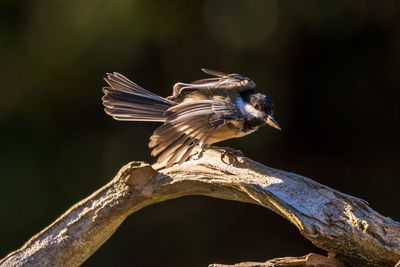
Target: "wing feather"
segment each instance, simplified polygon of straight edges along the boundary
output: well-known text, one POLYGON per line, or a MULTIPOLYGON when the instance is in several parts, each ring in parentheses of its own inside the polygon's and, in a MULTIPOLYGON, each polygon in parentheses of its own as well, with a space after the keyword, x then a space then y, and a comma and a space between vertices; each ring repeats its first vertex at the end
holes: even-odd
POLYGON ((198 140, 196 140, 186 148, 186 150, 181 157, 180 161, 179 159, 179 164, 181 164, 187 160, 187 159, 190 155, 193 150, 198 144, 198 140))
POLYGON ((207 74, 215 76, 214 78, 208 78, 195 81, 191 83, 176 83, 173 88, 173 95, 169 99, 180 102, 189 94, 208 95, 211 93, 215 95, 219 93, 222 94, 227 91, 233 91, 233 93, 237 92, 239 93, 246 90, 253 90, 256 86, 254 82, 248 78, 236 73, 230 74, 212 70, 203 69, 201 70, 207 74))
MULTIPOLYGON (((196 126, 196 122, 194 120, 190 125, 185 122, 182 123, 184 124, 181 128, 177 128, 168 126, 167 128, 171 129, 168 134, 159 135, 159 139, 154 141, 158 144, 153 148, 151 155, 154 156, 158 155, 160 153, 166 149, 173 143, 183 135, 189 136, 193 135, 194 131, 199 129, 204 125, 200 123, 199 122, 200 127, 195 128, 194 126, 196 126)), ((198 121, 200 120, 195 120, 198 121)))
POLYGON ((168 161, 166 166, 167 168, 173 165, 174 162, 181 156, 182 156, 182 152, 183 154, 193 142, 193 141, 197 136, 199 133, 198 129, 196 132, 192 133, 180 147, 176 150, 168 161))
POLYGON ((218 77, 223 77, 228 75, 229 74, 218 71, 208 69, 204 68, 201 68, 202 71, 207 74, 218 77))
POLYGON ((229 105, 226 101, 200 100, 199 101, 185 102, 169 108, 165 113, 166 121, 163 125, 156 129, 150 139, 149 147, 153 148, 152 153, 153 157, 159 155, 157 162, 161 163, 168 159, 166 167, 170 166, 177 161, 181 163, 185 161, 196 146, 199 146, 203 148, 207 146, 207 141, 211 135, 223 125, 234 119, 236 120, 241 118, 241 114, 233 105, 229 105))

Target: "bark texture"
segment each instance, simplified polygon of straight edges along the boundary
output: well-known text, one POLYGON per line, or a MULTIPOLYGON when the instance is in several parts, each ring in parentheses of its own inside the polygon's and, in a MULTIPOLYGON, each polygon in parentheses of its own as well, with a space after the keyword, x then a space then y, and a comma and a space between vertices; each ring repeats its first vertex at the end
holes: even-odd
POLYGON ((330 188, 300 175, 268 167, 244 157, 229 156, 216 149, 211 149, 199 154, 183 164, 165 168, 161 165, 151 165, 141 162, 132 162, 124 166, 112 181, 85 199, 74 205, 54 222, 32 238, 22 247, 0 260, 0 266, 76 266, 81 264, 101 246, 114 232, 127 216, 144 207, 162 201, 188 195, 201 195, 256 204, 272 210, 294 224, 304 236, 317 246, 334 254, 336 258, 343 260, 352 265, 375 266, 394 266, 400 259, 400 223, 382 215, 370 208, 365 201, 330 188))
POLYGON ((210 264, 209 267, 277 267, 275 266, 284 267, 300 267, 313 266, 336 267, 348 267, 343 263, 334 257, 328 256, 328 257, 312 253, 301 257, 289 257, 277 258, 263 262, 248 262, 238 263, 233 265, 217 264, 210 264))

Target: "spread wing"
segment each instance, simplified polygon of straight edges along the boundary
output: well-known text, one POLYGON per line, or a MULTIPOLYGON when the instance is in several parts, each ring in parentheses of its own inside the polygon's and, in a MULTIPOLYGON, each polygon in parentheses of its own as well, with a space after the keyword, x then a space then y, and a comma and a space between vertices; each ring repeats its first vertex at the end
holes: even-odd
POLYGON ((255 83, 248 78, 238 74, 229 74, 217 71, 202 68, 201 70, 205 73, 216 77, 211 78, 203 79, 195 81, 191 83, 176 83, 173 88, 173 95, 170 99, 178 101, 183 99, 186 95, 196 93, 194 94, 203 95, 216 94, 219 90, 223 95, 223 92, 229 91, 240 92, 251 89, 255 88, 255 83))
POLYGON ((152 156, 158 156, 157 162, 161 163, 168 158, 167 167, 169 167, 175 162, 179 160, 179 163, 183 163, 189 156, 194 147, 199 146, 203 148, 208 144, 207 141, 214 132, 231 120, 241 119, 242 115, 235 106, 225 101, 199 100, 200 101, 186 102, 172 107, 166 111, 165 115, 167 119, 163 125, 156 129, 150 139, 149 147, 154 149, 152 151, 152 156))

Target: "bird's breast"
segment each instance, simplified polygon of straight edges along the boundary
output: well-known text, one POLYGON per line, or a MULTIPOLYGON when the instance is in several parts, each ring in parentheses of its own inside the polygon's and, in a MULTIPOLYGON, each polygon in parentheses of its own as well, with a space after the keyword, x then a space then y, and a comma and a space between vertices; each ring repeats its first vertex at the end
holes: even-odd
POLYGON ((236 138, 244 136, 251 133, 255 131, 258 127, 256 127, 253 129, 247 131, 243 131, 243 127, 244 123, 243 121, 232 121, 222 126, 216 131, 211 135, 207 142, 207 143, 211 144, 226 140, 233 138, 236 138))

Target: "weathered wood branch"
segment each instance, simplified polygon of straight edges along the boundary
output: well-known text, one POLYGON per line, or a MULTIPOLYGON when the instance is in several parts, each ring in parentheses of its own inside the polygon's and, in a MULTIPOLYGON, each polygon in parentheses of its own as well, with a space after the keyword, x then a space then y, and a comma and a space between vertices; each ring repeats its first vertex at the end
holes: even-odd
POLYGON ((369 207, 365 201, 342 193, 299 175, 268 167, 243 157, 232 158, 226 157, 219 150, 209 149, 203 154, 180 165, 165 169, 160 165, 151 166, 145 163, 133 162, 123 167, 112 181, 85 199, 73 206, 53 223, 29 240, 24 246, 10 254, 0 261, 0 266, 76 266, 81 264, 101 246, 114 232, 127 216, 144 207, 162 201, 188 195, 202 195, 257 204, 273 211, 292 222, 304 236, 318 247, 335 254, 337 258, 347 261, 352 265, 359 264, 371 266, 393 266, 400 258, 400 223, 381 215, 369 207))
POLYGON ((336 267, 345 267, 347 266, 337 259, 333 257, 329 256, 328 257, 312 253, 301 257, 289 257, 277 258, 269 260, 265 262, 248 262, 238 263, 233 265, 217 264, 210 264, 209 267, 277 267, 275 266, 284 267, 300 267, 313 266, 336 267))

